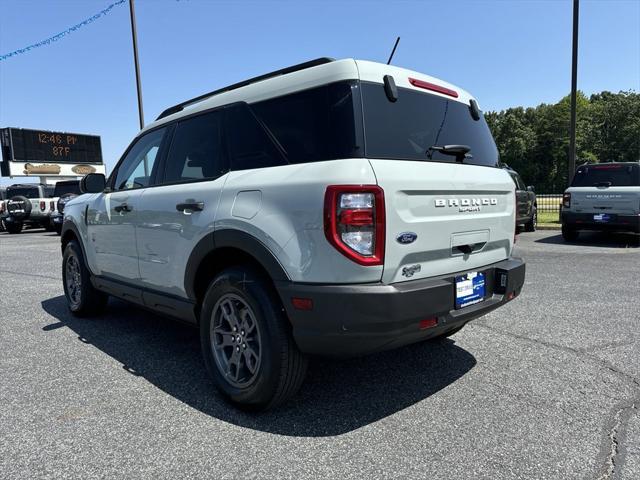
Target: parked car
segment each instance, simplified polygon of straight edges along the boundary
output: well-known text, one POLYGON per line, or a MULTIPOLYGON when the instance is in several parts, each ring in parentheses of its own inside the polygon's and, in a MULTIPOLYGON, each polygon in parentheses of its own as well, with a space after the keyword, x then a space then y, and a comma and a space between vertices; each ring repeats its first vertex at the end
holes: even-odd
POLYGON ((0 187, 0 232, 1 232, 5 231, 4 223, 4 219, 8 214, 6 210, 6 187, 0 187))
POLYGON ((36 228, 40 228, 51 229, 49 217, 55 206, 55 200, 52 196, 53 190, 51 186, 40 184, 15 184, 8 187, 6 191, 7 200, 5 204, 7 213, 4 222, 7 232, 11 234, 16 234, 21 232, 25 226, 36 228))
POLYGON ((561 211, 562 235, 566 241, 575 241, 578 237, 580 230, 615 231, 624 231, 640 233, 640 162, 613 162, 582 165, 577 169, 570 187, 564 192, 561 211))
POLYGON ((73 198, 81 194, 80 188, 78 180, 66 180, 64 181, 58 181, 55 185, 53 197, 57 199, 55 210, 51 213, 50 222, 53 229, 60 235, 62 230, 64 207, 67 202, 73 198))
POLYGON ((84 194, 67 202, 61 240, 64 290, 70 311, 79 316, 100 313, 109 294, 199 326, 204 362, 218 388, 235 403, 251 409, 268 409, 288 400, 303 382, 308 355, 355 356, 453 334, 469 322, 505 304, 520 293, 525 278, 525 262, 512 256, 516 221, 514 183, 498 163, 498 151, 476 101, 464 90, 432 77, 397 67, 364 61, 319 59, 236 84, 169 108, 135 137, 106 182, 102 174, 88 174, 80 183, 84 194))
POLYGON ((537 224, 537 202, 534 186, 525 186, 520 175, 509 166, 504 166, 505 170, 509 173, 516 187, 517 215, 517 228, 518 232, 522 230, 526 232, 535 232, 537 224))

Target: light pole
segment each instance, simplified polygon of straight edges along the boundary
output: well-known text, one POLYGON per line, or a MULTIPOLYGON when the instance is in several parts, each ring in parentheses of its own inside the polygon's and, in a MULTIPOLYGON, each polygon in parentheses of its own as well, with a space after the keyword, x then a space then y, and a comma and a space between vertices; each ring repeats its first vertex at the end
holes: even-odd
POLYGON ((579 11, 579 0, 573 0, 573 26, 572 49, 572 65, 571 96, 570 141, 569 151, 568 174, 568 184, 571 184, 575 170, 576 154, 576 112, 577 78, 578 35, 579 11))
POLYGON ((140 129, 144 128, 144 119, 142 99, 141 85, 139 63, 138 56, 137 41, 136 24, 135 17, 134 0, 129 0, 130 14, 133 48, 135 72, 136 76, 137 96, 139 117, 140 129))

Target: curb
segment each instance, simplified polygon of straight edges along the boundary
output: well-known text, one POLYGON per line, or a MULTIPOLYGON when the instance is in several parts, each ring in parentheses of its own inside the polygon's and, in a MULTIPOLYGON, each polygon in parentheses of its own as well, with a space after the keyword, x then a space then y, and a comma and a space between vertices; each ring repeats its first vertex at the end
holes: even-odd
POLYGON ((542 225, 538 224, 537 226, 536 224, 536 230, 561 230, 561 225, 542 225))

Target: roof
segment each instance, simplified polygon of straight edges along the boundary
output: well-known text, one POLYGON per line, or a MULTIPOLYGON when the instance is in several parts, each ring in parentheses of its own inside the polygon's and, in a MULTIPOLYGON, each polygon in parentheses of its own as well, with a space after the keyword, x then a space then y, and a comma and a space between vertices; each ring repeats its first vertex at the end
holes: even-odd
POLYGON ((143 131, 151 129, 186 115, 241 101, 252 103, 343 80, 358 80, 382 83, 385 75, 392 75, 397 86, 414 90, 427 91, 412 84, 410 80, 423 82, 454 91, 458 97, 454 97, 435 91, 429 90, 430 94, 442 96, 448 99, 468 104, 473 97, 466 91, 454 85, 431 76, 391 65, 367 61, 350 59, 334 60, 324 57, 246 80, 191 99, 164 110, 157 120, 146 126, 143 131))

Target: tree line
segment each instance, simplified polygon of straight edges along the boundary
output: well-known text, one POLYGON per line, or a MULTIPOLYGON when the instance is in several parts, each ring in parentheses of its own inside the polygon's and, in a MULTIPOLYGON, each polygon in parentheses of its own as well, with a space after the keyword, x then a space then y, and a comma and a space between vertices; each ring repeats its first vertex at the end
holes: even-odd
MULTIPOLYGON (((501 161, 519 172, 527 185, 534 185, 538 193, 560 193, 566 188, 568 175, 570 100, 568 95, 555 104, 543 104, 530 108, 517 107, 495 112, 486 112, 485 117, 497 144, 501 161)), ((640 161, 640 94, 629 90, 616 93, 604 91, 587 97, 579 91, 577 97, 576 164, 612 161, 640 161)))

